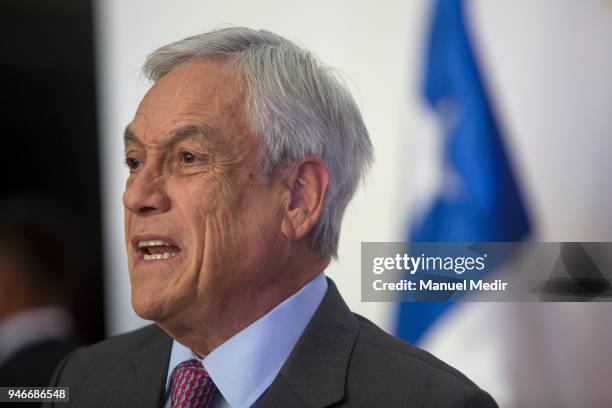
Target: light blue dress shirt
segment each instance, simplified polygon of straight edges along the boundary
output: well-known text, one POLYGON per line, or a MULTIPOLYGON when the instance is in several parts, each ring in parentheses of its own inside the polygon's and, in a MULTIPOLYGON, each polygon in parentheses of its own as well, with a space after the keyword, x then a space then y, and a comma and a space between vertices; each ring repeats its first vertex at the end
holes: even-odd
POLYGON ((172 371, 181 362, 195 358, 201 361, 218 389, 219 393, 212 406, 216 408, 247 408, 256 406, 258 400, 271 384, 279 372, 322 300, 327 290, 327 280, 322 272, 298 291, 278 305, 265 315, 226 341, 201 360, 190 349, 175 340, 172 347, 166 385, 166 407, 170 408, 171 379, 172 371))

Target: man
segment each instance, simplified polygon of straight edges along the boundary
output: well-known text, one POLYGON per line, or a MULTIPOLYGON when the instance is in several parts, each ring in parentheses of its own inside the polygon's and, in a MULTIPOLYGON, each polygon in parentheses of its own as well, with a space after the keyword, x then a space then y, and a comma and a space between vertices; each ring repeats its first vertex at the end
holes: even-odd
POLYGON ((496 406, 493 400, 463 375, 428 354, 390 336, 365 319, 350 312, 331 280, 325 279, 323 271, 336 254, 342 213, 372 159, 372 148, 362 118, 349 92, 311 54, 273 33, 242 28, 230 28, 191 37, 159 49, 150 56, 143 70, 155 83, 143 99, 134 118, 125 131, 125 154, 130 173, 124 194, 126 242, 134 310, 156 324, 75 352, 59 366, 52 384, 70 386, 73 406, 212 406, 216 407, 435 406, 496 406))

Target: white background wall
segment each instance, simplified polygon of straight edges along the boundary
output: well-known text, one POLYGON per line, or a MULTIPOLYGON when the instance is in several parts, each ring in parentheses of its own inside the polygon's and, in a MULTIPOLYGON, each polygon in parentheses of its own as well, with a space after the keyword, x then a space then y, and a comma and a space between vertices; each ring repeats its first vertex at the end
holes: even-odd
MULTIPOLYGON (((435 183, 437 150, 440 138, 419 100, 419 76, 424 36, 430 2, 425 0, 397 1, 360 1, 312 0, 308 2, 216 0, 212 1, 100 0, 97 4, 98 73, 101 116, 102 163, 107 277, 107 309, 109 334, 125 331, 141 323, 130 308, 128 279, 123 243, 121 195, 127 172, 122 165, 122 133, 148 86, 138 72, 147 54, 162 45, 196 33, 231 24, 270 29, 303 45, 327 64, 339 69, 346 76, 362 112, 375 147, 377 160, 365 185, 350 204, 344 222, 338 261, 328 271, 352 309, 372 319, 388 331, 393 329, 393 308, 389 304, 360 302, 360 242, 402 240, 408 216, 422 191, 431 191, 435 183)), ((550 241, 606 241, 612 239, 612 145, 612 2, 607 0, 480 0, 469 2, 468 16, 503 130, 535 224, 535 239, 550 241)), ((471 369, 487 382, 486 370, 471 369)), ((577 304, 577 314, 587 309, 577 304)))

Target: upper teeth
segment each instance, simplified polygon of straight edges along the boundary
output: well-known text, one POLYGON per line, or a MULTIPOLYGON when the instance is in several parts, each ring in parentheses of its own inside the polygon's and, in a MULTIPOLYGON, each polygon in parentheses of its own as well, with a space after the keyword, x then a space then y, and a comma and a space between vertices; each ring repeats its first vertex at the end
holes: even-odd
POLYGON ((138 243, 138 247, 141 248, 145 247, 162 246, 172 246, 172 244, 159 240, 152 240, 148 241, 141 241, 138 243))

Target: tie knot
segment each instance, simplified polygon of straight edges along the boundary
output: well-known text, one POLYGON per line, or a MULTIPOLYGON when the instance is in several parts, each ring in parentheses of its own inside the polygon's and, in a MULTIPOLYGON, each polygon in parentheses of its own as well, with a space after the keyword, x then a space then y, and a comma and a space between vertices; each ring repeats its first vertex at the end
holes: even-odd
POLYGON ((199 371, 206 372, 201 362, 195 359, 190 359, 192 360, 187 360, 182 362, 175 367, 174 372, 176 372, 185 370, 189 370, 191 369, 199 372, 201 372, 199 371))
POLYGON ((216 387, 208 373, 200 362, 195 359, 191 359, 183 362, 176 366, 172 375, 172 385, 171 404, 172 408, 204 408, 209 406, 214 399, 217 391, 216 387))

